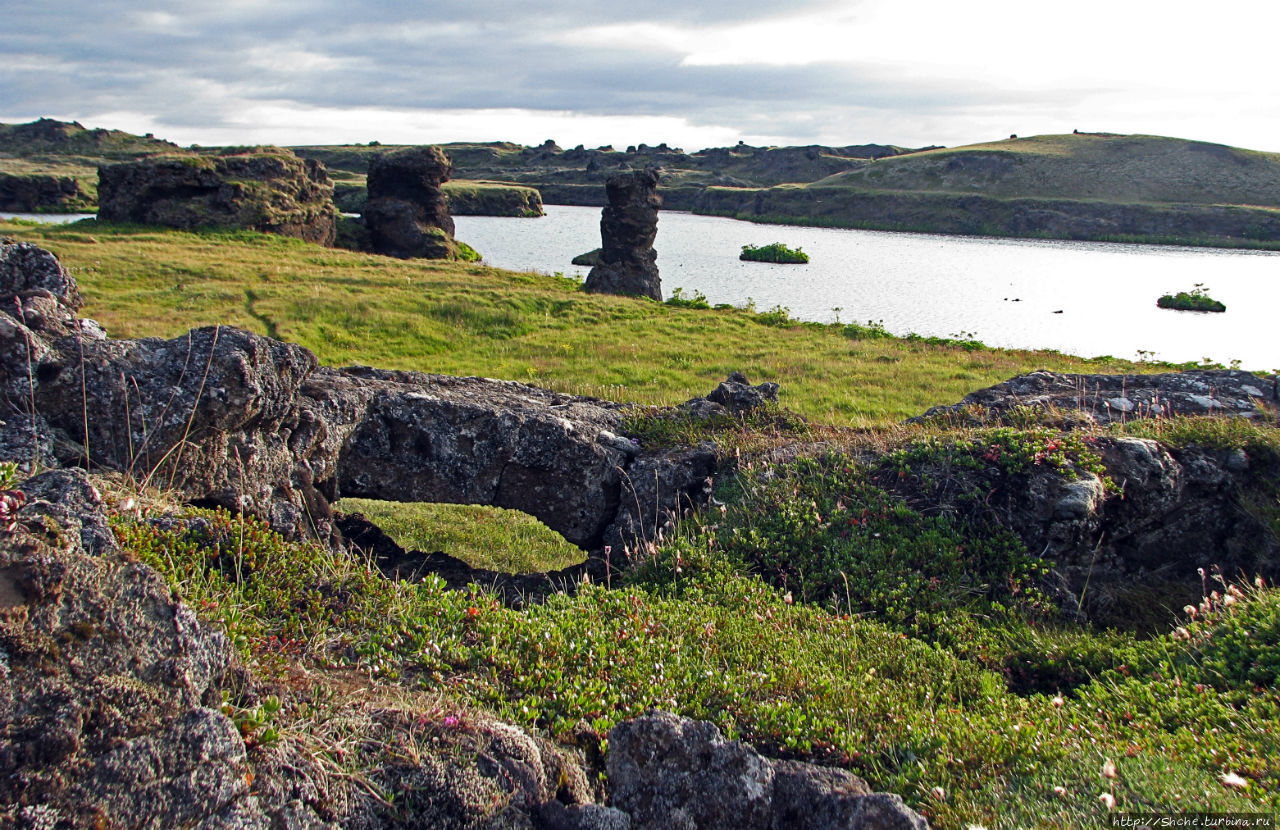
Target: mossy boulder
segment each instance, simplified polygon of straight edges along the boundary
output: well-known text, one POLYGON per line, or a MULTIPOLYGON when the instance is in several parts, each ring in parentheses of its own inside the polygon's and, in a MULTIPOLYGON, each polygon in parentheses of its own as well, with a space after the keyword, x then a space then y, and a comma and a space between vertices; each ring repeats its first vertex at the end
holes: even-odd
POLYGON ((367 179, 368 196, 361 218, 367 230, 370 249, 374 252, 400 258, 418 258, 474 260, 479 258, 475 251, 453 239, 454 224, 442 186, 452 174, 452 162, 438 146, 423 146, 396 150, 375 156, 370 162, 367 179))
POLYGON ((329 246, 334 244, 336 213, 331 182, 322 164, 298 158, 291 151, 271 147, 229 150, 219 155, 165 156, 99 167, 99 218, 103 220, 157 225, 185 229, 206 226, 243 228, 291 236, 329 246))
POLYGON ((537 189, 525 186, 481 181, 451 181, 443 187, 452 215, 506 216, 513 217, 538 217, 544 215, 542 196, 537 189))
POLYGON ((23 212, 31 212, 44 210, 73 212, 88 208, 92 203, 92 196, 83 191, 79 182, 73 177, 36 174, 26 175, 13 175, 0 173, 0 210, 23 212))

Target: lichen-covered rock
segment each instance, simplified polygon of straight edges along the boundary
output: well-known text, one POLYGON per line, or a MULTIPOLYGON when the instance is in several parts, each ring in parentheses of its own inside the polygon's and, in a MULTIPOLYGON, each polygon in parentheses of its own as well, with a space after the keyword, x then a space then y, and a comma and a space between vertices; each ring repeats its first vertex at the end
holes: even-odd
POLYGON ((420 146, 379 154, 370 161, 367 180, 367 200, 361 216, 369 234, 369 244, 374 252, 401 258, 457 258, 457 247, 453 237, 455 227, 442 186, 452 174, 452 163, 438 146, 420 146))
POLYGON ((379 706, 355 700, 342 703, 318 728, 324 731, 337 722, 349 749, 342 760, 347 774, 335 775, 303 749, 307 738, 288 738, 261 752, 255 785, 261 803, 273 814, 297 817, 296 827, 341 827, 345 830, 372 830, 384 828, 421 828, 425 830, 489 830, 542 827, 534 818, 545 812, 555 812, 554 804, 590 814, 591 795, 581 763, 564 750, 511 724, 469 716, 425 714, 409 701, 379 706), (393 793, 395 799, 380 798, 380 793, 393 793))
POLYGON ((1019 408, 1060 414, 1063 426, 1085 424, 1101 425, 1147 417, 1167 417, 1175 415, 1240 415, 1251 417, 1267 407, 1275 407, 1280 401, 1280 377, 1274 375, 1263 377, 1247 372, 1230 370, 1196 370, 1176 373, 1127 375, 1079 375, 1040 371, 1020 376, 972 393, 956 404, 931 408, 921 418, 948 416, 964 417, 977 409, 985 418, 1002 419, 1019 408))
POLYGON ((0 461, 14 461, 27 471, 58 466, 53 430, 34 404, 34 391, 39 367, 54 354, 50 341, 75 334, 96 340, 105 336, 94 321, 77 319, 76 312, 83 303, 75 281, 53 254, 32 244, 0 240, 0 344, 0 398, 8 402, 7 411, 0 413, 0 461))
POLYGON ((848 773, 795 762, 772 761, 761 756, 746 744, 723 739, 715 725, 662 712, 656 712, 619 724, 610 733, 607 763, 612 805, 629 814, 634 830, 783 830, 800 826, 824 830, 915 830, 929 826, 896 795, 872 793, 865 783, 848 773))
POLYGON ((310 351, 232 328, 208 327, 174 339, 59 341, 38 367, 35 404, 54 429, 55 443, 65 448, 64 462, 84 461, 129 473, 138 480, 175 487, 190 497, 261 515, 295 535, 308 535, 313 523, 327 519, 323 500, 316 497, 307 462, 313 448, 296 433, 307 434, 298 405, 299 387, 317 364, 310 351))
POLYGON ((0 825, 45 820, 52 826, 111 826, 172 827, 238 817, 238 827, 265 826, 265 822, 249 794, 244 744, 232 722, 217 710, 221 678, 230 665, 230 650, 223 634, 203 627, 188 608, 175 601, 160 575, 123 557, 117 549, 96 491, 80 471, 53 471, 29 480, 20 487, 27 500, 12 531, 0 530, 0 805, 0 825))
POLYGON ((615 174, 608 179, 606 189, 609 203, 602 212, 601 227, 602 247, 598 264, 593 267, 584 283, 585 291, 640 296, 662 301, 661 284, 653 244, 656 237, 658 216, 661 200, 657 193, 658 172, 648 169, 615 174))
POLYGON ((320 162, 300 159, 287 149, 257 148, 248 152, 230 151, 225 155, 163 156, 99 167, 99 219, 190 229, 205 226, 243 228, 295 237, 332 247, 337 213, 333 203, 333 185, 320 162))
POLYGON ((1087 439, 1108 480, 1087 469, 1065 474, 1049 465, 1035 465, 1013 473, 993 464, 973 466, 948 465, 943 485, 935 470, 912 467, 902 475, 885 475, 881 483, 917 506, 1002 527, 1019 536, 1027 550, 1054 564, 1049 591, 1067 617, 1089 618, 1102 624, 1146 625, 1160 622, 1166 611, 1200 599, 1201 586, 1195 572, 1217 566, 1225 573, 1280 574, 1280 545, 1265 525, 1243 507, 1241 492, 1253 481, 1269 491, 1280 477, 1276 459, 1254 460, 1241 450, 1167 446, 1151 439, 1101 435, 1087 439))

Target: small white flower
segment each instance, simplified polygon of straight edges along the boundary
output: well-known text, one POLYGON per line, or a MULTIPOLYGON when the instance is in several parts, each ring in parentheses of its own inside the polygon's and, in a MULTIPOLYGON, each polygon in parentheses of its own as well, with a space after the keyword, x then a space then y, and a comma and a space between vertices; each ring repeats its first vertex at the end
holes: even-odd
POLYGON ((945 800, 946 794, 945 789, 939 786, 935 786, 931 791, 932 797, 937 800, 945 800))
POLYGON ((1053 791, 1056 796, 1061 797, 1066 797, 1066 790, 1064 786, 1058 785, 1053 787, 1053 791))
POLYGON ((1109 810, 1114 809, 1116 802, 1115 797, 1110 793, 1102 793, 1097 800, 1105 806, 1109 810))
POLYGON ((1220 777, 1220 781, 1224 786, 1235 789, 1246 789, 1249 784, 1248 780, 1233 772, 1225 772, 1220 777))
POLYGON ((1061 708, 1064 706, 1065 702, 1064 698, 1060 694, 1053 697, 1051 701, 1052 705, 1056 708, 1061 708))
POLYGON ((1102 773, 1105 778, 1114 779, 1117 777, 1117 772, 1114 763, 1108 758, 1104 763, 1102 770, 1102 773))

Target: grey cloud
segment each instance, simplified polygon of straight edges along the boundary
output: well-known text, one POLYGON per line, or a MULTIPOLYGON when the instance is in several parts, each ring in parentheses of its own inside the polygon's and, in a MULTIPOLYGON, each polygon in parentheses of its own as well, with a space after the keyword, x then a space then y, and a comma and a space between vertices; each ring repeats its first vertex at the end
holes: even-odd
MULTIPOLYGON (((654 21, 692 26, 737 23, 778 14, 778 3, 759 0, 702 3, 668 0, 633 5, 564 0, 553 3, 438 1, 411 6, 331 0, 262 4, 190 2, 134 3, 124 12, 113 4, 48 0, 9 20, 0 34, 0 54, 36 54, 46 63, 32 72, 13 62, 0 66, 0 115, 124 111, 148 112, 162 124, 213 127, 232 120, 241 101, 290 101, 309 106, 446 109, 513 108, 578 112, 596 115, 671 115, 702 125, 730 126, 752 133, 771 127, 801 140, 861 109, 913 108, 918 111, 941 111, 963 105, 1009 103, 1003 92, 959 88, 948 82, 907 81, 871 67, 823 65, 779 67, 680 66, 678 54, 640 47, 631 50, 551 39, 568 29, 619 22, 654 21), (289 65, 287 56, 296 50, 333 58, 336 66, 289 65), (286 65, 267 72, 251 58, 279 54, 286 65), (142 25, 147 13, 172 14, 173 26, 142 25)), ((787 12, 825 8, 828 1, 789 6, 787 12)))

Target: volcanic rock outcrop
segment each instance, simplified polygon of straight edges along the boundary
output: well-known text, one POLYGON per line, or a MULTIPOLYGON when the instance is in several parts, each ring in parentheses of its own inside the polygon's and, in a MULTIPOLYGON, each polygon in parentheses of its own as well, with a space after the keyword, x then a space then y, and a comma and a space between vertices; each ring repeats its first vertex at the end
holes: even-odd
POLYGON ((28 480, 19 491, 26 501, 9 528, 0 528, 0 755, 0 827, 123 827, 156 820, 156 826, 188 826, 207 819, 214 826, 266 826, 249 793, 245 745, 233 721, 218 710, 222 680, 231 665, 231 651, 224 633, 203 627, 189 608, 177 602, 160 574, 124 557, 116 546, 99 495, 80 470, 56 470, 28 480))
POLYGON ((336 209, 333 204, 333 186, 322 164, 298 158, 291 151, 269 147, 243 151, 228 151, 223 155, 163 156, 99 167, 99 218, 108 221, 140 223, 187 229, 205 226, 243 228, 295 237, 331 247, 335 238, 336 209))
POLYGON ((725 740, 714 725, 661 712, 653 712, 614 727, 609 736, 608 772, 613 805, 629 815, 633 830, 658 830, 662 828, 698 828, 702 830, 784 830, 800 827, 822 830, 922 830, 928 826, 923 818, 905 805, 897 795, 873 793, 865 781, 843 770, 764 758, 744 743, 725 740))
MULTIPOLYGON (((125 471, 136 479, 172 487, 187 500, 257 514, 291 537, 337 538, 331 504, 343 495, 392 500, 483 504, 523 510, 595 556, 644 543, 688 509, 708 503, 720 462, 712 445, 645 448, 621 434, 625 406, 509 382, 357 368, 325 368, 304 348, 227 327, 202 328, 170 340, 110 340, 93 322, 76 318, 79 297, 73 280, 51 254, 31 245, 0 244, 0 395, 5 405, 0 457, 43 468, 85 464, 125 471)), ((1090 436, 1105 472, 1083 470, 1074 478, 1042 465, 1017 474, 995 467, 947 472, 945 493, 924 483, 939 479, 924 469, 895 478, 889 485, 912 503, 948 513, 982 507, 983 515, 1020 535, 1028 549, 1056 562, 1059 600, 1086 613, 1143 586, 1185 584, 1210 550, 1223 568, 1274 574, 1280 552, 1262 524, 1239 505, 1241 487, 1250 481, 1275 479, 1280 462, 1240 451, 1168 446, 1146 438, 1090 436), (1077 601, 1087 583, 1091 598, 1077 601)), ((1236 371, 1124 377, 1033 374, 972 395, 971 403, 943 418, 985 418, 1051 403, 1065 425, 1118 413, 1134 416, 1195 412, 1249 415, 1275 404, 1276 380, 1236 371)), ((736 373, 709 395, 672 410, 672 416, 695 420, 734 417, 777 398, 775 384, 752 385, 736 373)))
POLYGON ((661 285, 653 244, 656 237, 658 216, 661 200, 657 193, 658 173, 650 168, 617 174, 608 179, 606 187, 609 204, 602 211, 601 228, 602 246, 598 264, 593 267, 584 283, 583 289, 594 292, 641 296, 662 301, 661 285))
POLYGON ((587 551, 600 548, 623 503, 650 516, 684 507, 707 473, 706 464, 665 472, 651 502, 626 494, 625 473, 640 449, 618 434, 624 408, 617 404, 565 395, 513 382, 355 368, 321 368, 309 350, 229 327, 206 327, 174 339, 109 340, 95 324, 75 317, 80 302, 74 281, 51 253, 28 244, 1 244, 0 249, 0 391, 6 404, 0 454, 29 468, 83 464, 126 471, 138 480, 174 487, 189 500, 254 513, 291 536, 328 538, 334 532, 329 504, 343 495, 402 500, 485 504, 524 510, 587 551))
POLYGON ((438 146, 421 146, 402 149, 378 155, 370 161, 367 179, 367 199, 362 217, 369 232, 370 246, 374 252, 401 258, 452 258, 456 253, 452 238, 455 226, 449 211, 448 199, 440 188, 452 175, 452 163, 438 146))
POLYGON ((20 212, 47 210, 70 212, 85 208, 90 203, 88 195, 82 191, 79 181, 72 177, 33 174, 29 175, 13 175, 0 173, 0 210, 20 212))
POLYGON ((1057 413, 1064 425, 1106 424, 1144 417, 1167 417, 1177 415, 1238 415, 1253 417, 1280 404, 1280 379, 1275 376, 1265 379, 1248 372, 1228 370, 1204 370, 1161 374, 1123 375, 1077 375, 1041 371, 1030 373, 972 393, 956 404, 932 408, 915 420, 945 416, 964 416, 979 410, 984 418, 1002 419, 1021 407, 1047 414, 1057 413))

